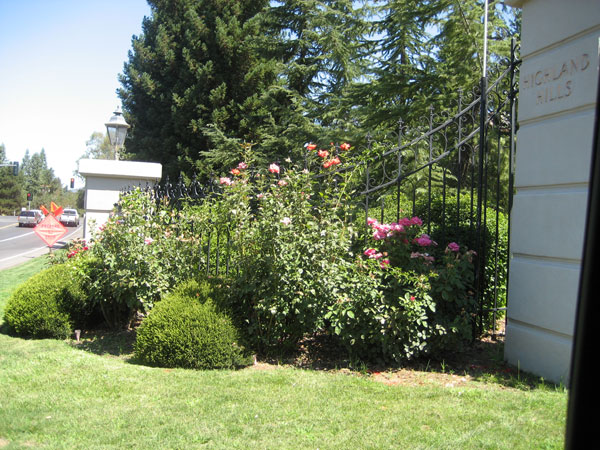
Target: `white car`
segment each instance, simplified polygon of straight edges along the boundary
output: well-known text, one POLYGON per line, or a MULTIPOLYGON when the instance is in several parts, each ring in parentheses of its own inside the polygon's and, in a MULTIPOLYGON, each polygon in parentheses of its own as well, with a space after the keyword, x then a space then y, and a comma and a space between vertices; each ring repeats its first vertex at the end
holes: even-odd
POLYGON ((73 209, 64 209, 62 213, 58 218, 60 223, 66 226, 78 226, 80 219, 77 210, 73 209))
POLYGON ((28 226, 35 227, 42 219, 40 215, 37 211, 33 210, 25 210, 21 211, 18 217, 18 227, 28 226))

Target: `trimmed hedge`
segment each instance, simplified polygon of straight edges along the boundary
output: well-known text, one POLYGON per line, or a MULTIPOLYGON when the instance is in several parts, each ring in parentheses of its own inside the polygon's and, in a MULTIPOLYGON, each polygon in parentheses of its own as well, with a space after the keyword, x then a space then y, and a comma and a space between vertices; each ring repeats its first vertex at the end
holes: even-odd
POLYGON ((9 331, 23 337, 64 339, 69 336, 74 328, 85 326, 94 312, 88 301, 88 297, 81 278, 73 268, 65 264, 59 264, 50 267, 38 273, 22 284, 16 289, 8 300, 5 308, 4 319, 9 331))
POLYGON ((158 302, 138 329, 134 348, 136 357, 143 363, 154 366, 200 369, 211 369, 232 368, 249 363, 239 342, 239 334, 229 315, 217 308, 216 304, 212 297, 212 287, 206 282, 199 283, 191 280, 181 284, 171 293, 158 302))

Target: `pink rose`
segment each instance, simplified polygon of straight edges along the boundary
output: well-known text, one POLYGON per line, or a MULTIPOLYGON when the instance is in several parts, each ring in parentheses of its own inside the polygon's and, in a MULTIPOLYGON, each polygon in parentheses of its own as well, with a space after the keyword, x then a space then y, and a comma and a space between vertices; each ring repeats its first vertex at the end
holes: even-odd
POLYGON ((403 218, 397 223, 400 225, 406 228, 406 227, 410 227, 412 224, 412 223, 411 219, 407 218, 403 218))
POLYGON ((418 216, 417 218, 416 216, 411 219, 410 220, 411 224, 420 226, 424 223, 422 221, 418 216))
POLYGON ((420 246, 425 247, 429 246, 433 244, 433 242, 429 236, 430 235, 424 234, 417 238, 415 238, 415 242, 420 246))
POLYGON ((455 242, 452 242, 448 244, 447 249, 453 252, 457 252, 460 250, 460 246, 455 242))
POLYGON ((280 168, 277 164, 273 163, 269 165, 269 172, 278 174, 279 172, 280 174, 280 168))
POLYGON ((376 230, 373 234, 373 239, 376 240, 382 240, 386 238, 388 233, 382 230, 376 230))

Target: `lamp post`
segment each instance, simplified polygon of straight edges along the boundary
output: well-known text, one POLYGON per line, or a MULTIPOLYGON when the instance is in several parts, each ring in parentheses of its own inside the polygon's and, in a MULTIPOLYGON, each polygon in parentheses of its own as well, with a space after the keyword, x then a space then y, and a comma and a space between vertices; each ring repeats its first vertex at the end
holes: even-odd
POLYGON ((105 125, 107 129, 108 134, 111 145, 113 145, 115 149, 115 160, 119 160, 119 149, 123 146, 128 130, 130 126, 125 120, 122 114, 121 110, 118 105, 109 121, 105 125))

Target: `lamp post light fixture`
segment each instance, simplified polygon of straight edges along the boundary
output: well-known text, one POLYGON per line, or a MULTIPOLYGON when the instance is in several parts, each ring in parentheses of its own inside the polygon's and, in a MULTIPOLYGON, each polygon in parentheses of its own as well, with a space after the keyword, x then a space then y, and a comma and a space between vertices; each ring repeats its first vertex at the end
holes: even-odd
POLYGON ((109 121, 105 125, 107 129, 108 134, 111 145, 113 145, 115 149, 115 160, 119 160, 119 149, 123 146, 128 130, 130 126, 125 120, 122 114, 121 109, 118 105, 109 121))

